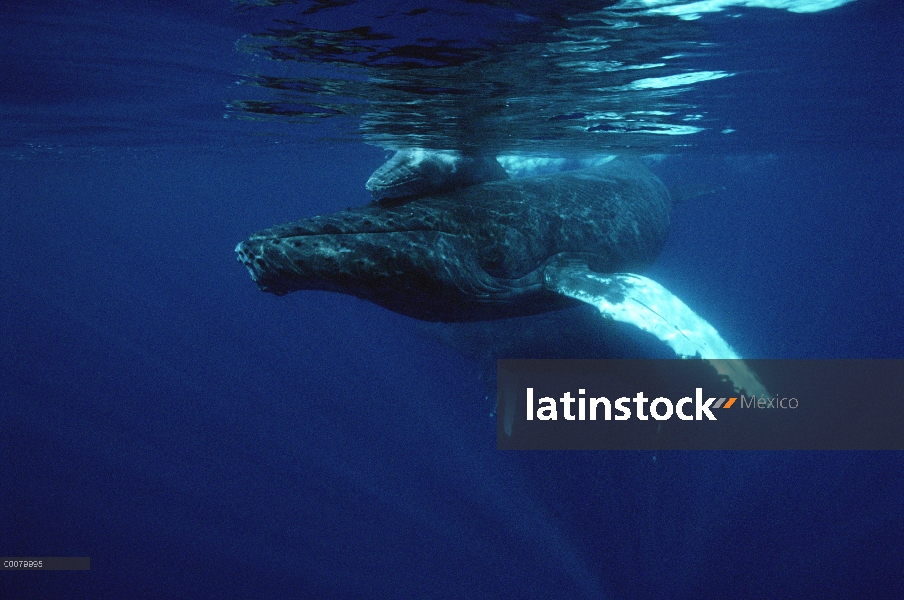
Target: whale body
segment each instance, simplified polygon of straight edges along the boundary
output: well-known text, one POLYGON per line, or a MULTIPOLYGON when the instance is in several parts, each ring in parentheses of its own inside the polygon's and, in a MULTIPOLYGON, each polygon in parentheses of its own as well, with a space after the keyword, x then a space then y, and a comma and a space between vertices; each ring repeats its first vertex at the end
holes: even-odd
POLYGON ((550 289, 543 283, 548 267, 566 262, 582 260, 598 272, 643 271, 659 256, 669 231, 671 202, 665 185, 640 163, 618 160, 600 167, 536 177, 479 184, 444 194, 430 195, 403 202, 377 202, 331 215, 311 218, 261 231, 236 247, 240 258, 261 290, 280 295, 307 288, 348 293, 411 317, 431 321, 472 321, 537 314, 575 304, 574 300, 550 289))
POLYGON ((665 185, 639 162, 619 159, 592 168, 522 179, 490 182, 415 198, 388 198, 360 207, 270 228, 255 234, 236 246, 237 255, 261 290, 281 296, 297 290, 324 290, 350 294, 420 320, 450 322, 483 321, 544 313, 583 303, 596 307, 603 318, 633 325, 667 345, 679 358, 704 358, 737 389, 758 395, 769 394, 718 332, 660 284, 637 273, 649 267, 661 252, 669 230, 671 199, 665 185))

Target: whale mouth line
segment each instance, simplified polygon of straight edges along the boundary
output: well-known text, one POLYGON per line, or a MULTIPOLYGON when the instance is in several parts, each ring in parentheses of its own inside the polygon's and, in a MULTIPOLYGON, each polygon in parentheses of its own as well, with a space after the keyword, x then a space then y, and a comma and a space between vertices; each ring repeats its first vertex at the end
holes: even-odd
POLYGON ((256 236, 251 236, 250 241, 269 241, 276 244, 290 241, 294 239, 304 239, 316 237, 333 237, 354 236, 358 237, 375 236, 391 234, 421 233, 425 234, 430 233, 443 234, 456 236, 461 234, 451 231, 426 227, 409 227, 402 228, 371 230, 367 229, 356 231, 333 230, 330 228, 325 231, 318 231, 304 232, 294 231, 281 234, 275 234, 256 236))

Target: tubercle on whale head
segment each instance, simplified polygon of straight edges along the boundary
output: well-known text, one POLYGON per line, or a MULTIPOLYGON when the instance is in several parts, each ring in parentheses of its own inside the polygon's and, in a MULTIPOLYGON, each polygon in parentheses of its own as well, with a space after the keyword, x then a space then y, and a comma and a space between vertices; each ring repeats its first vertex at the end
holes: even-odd
MULTIPOLYGON (((354 293, 356 285, 366 287, 378 284, 380 277, 397 276, 404 266, 410 269, 416 259, 405 256, 402 249, 422 249, 429 245, 431 233, 438 233, 437 225, 407 211, 388 211, 378 206, 369 205, 350 209, 330 215, 313 217, 272 227, 256 233, 236 247, 239 261, 245 265, 261 290, 281 296, 296 290, 313 289, 354 293)), ((421 252, 419 259, 426 267, 435 267, 435 258, 421 252)))
POLYGON ((548 311, 562 304, 562 299, 553 294, 541 295, 539 304, 513 304, 512 299, 533 287, 539 291, 540 282, 523 281, 511 282, 494 278, 480 265, 474 243, 466 236, 425 228, 378 232, 372 221, 357 233, 336 224, 351 218, 340 213, 338 217, 316 218, 273 228, 257 233, 236 247, 238 258, 248 269, 252 278, 261 290, 279 296, 302 290, 321 290, 350 294, 402 314, 426 321, 471 321, 548 311))

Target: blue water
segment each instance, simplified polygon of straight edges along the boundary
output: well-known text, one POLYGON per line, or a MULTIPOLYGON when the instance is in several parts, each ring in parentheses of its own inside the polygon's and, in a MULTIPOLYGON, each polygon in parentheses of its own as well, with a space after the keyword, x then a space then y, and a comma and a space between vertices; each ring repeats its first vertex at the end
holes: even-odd
MULTIPOLYGON (((266 7, 237 11, 230 2, 125 2, 5 3, 0 10, 0 257, 0 554, 7 556, 91 556, 90 572, 0 573, 0 598, 866 598, 901 598, 904 537, 904 454, 888 452, 689 452, 505 453, 495 450, 494 404, 481 365, 429 336, 413 321, 351 297, 310 291, 277 298, 259 292, 233 254, 235 244, 262 227, 367 202, 363 183, 388 154, 356 133, 356 118, 246 120, 234 103, 259 93, 238 82, 284 66, 236 49, 236 42, 273 24, 266 7)), ((719 185, 725 190, 676 205, 668 247, 649 273, 709 320, 742 355, 753 357, 904 358, 904 207, 901 174, 904 169, 904 5, 864 0, 814 15, 758 10, 701 17, 695 41, 717 40, 711 64, 735 75, 704 83, 679 100, 706 113, 705 128, 682 153, 670 137, 653 169, 672 186, 719 185)), ((586 155, 585 136, 556 141, 586 155)), ((398 143, 412 133, 401 127, 379 134, 398 143)), ((516 22, 530 22, 532 2, 516 22)))

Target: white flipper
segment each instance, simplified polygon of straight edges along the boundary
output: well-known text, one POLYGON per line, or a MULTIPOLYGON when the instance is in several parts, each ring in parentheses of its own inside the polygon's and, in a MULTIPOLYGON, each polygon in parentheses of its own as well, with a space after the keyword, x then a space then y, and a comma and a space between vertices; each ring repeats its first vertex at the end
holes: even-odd
POLYGON ((585 266, 559 266, 546 269, 545 276, 546 287, 561 294, 595 306, 605 318, 633 325, 653 335, 666 344, 681 358, 701 358, 708 361, 720 375, 727 377, 737 391, 759 396, 768 396, 768 392, 748 367, 710 324, 696 314, 678 298, 656 282, 646 277, 628 273, 604 274, 593 272, 585 266))

